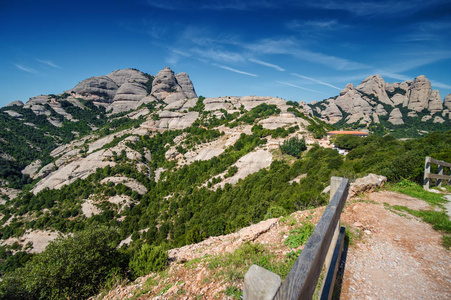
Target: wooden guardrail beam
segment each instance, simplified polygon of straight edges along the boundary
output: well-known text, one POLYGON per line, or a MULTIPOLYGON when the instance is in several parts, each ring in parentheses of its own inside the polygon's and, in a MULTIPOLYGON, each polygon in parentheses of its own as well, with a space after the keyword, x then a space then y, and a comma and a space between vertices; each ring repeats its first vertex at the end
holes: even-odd
POLYGON ((313 295, 332 239, 348 194, 349 184, 349 180, 344 178, 315 228, 309 240, 280 288, 274 298, 280 300, 293 299, 311 299, 313 295))
POLYGON ((448 180, 451 184, 451 176, 449 175, 444 175, 443 172, 444 172, 443 167, 445 167, 450 168, 450 172, 451 174, 451 163, 446 162, 439 160, 434 159, 430 157, 426 157, 425 160, 424 182, 424 186, 423 184, 424 189, 429 189, 430 185, 430 180, 428 179, 437 179, 437 186, 441 187, 441 181, 444 180, 448 180), (431 173, 431 164, 435 164, 438 165, 438 174, 431 173))

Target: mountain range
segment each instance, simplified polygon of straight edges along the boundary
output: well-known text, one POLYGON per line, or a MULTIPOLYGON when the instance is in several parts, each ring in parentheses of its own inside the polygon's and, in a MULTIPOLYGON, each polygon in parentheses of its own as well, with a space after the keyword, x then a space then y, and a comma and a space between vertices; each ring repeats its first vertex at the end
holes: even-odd
MULTIPOLYGON (((396 82, 392 84, 387 82, 379 75, 374 75, 365 79, 358 85, 349 84, 342 90, 338 96, 318 102, 312 102, 308 104, 303 103, 303 107, 311 114, 319 117, 330 124, 335 124, 339 127, 354 126, 366 127, 381 124, 391 128, 420 121, 421 126, 440 130, 440 126, 433 126, 433 124, 443 124, 445 128, 449 128, 451 116, 451 94, 447 95, 442 102, 439 90, 431 90, 431 82, 423 75, 417 77, 412 81, 396 82)), ((417 128, 420 130, 425 128, 417 128)))
MULTIPOLYGON (((88 233, 95 228, 116 236, 108 241, 125 263, 120 267, 122 274, 140 275, 133 262, 145 244, 163 250, 203 241, 206 237, 226 234, 268 218, 323 205, 331 176, 354 178, 372 172, 386 176, 392 182, 406 177, 419 182, 425 154, 449 161, 450 132, 425 134, 433 130, 445 131, 450 129, 450 94, 442 102, 437 91, 430 90, 430 83, 423 75, 410 82, 388 84, 379 76, 371 76, 356 87, 349 85, 336 97, 315 103, 299 103, 275 97, 251 96, 240 97, 230 96, 206 98, 197 95, 192 82, 186 73, 175 74, 170 68, 165 68, 154 76, 132 69, 117 70, 107 75, 89 78, 61 94, 35 96, 25 103, 15 101, 0 109, 0 263, 0 275, 12 274, 23 267, 33 266, 32 253, 46 253, 45 247, 60 234, 68 237, 75 233, 88 233), (379 133, 363 139, 352 136, 337 138, 336 142, 350 153, 344 158, 324 139, 326 132, 338 128, 357 128, 379 133), (395 139, 393 135, 407 133, 425 138, 402 141, 395 139)), ((83 297, 94 294, 107 275, 104 267, 97 276, 99 283, 85 290, 83 297)), ((43 286, 29 294, 59 290, 43 286)), ((0 297, 8 285, 0 283, 0 297)), ((77 286, 72 291, 81 291, 77 286)))

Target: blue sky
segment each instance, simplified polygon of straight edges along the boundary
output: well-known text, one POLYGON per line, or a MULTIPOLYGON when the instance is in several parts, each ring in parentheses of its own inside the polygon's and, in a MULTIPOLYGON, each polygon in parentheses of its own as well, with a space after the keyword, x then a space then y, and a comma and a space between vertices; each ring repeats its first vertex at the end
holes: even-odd
POLYGON ((451 92, 451 2, 447 0, 410 0, 334 1, 326 0, 304 1, 272 0, 231 1, 213 0, 208 1, 116 0, 85 1, 53 0, 0 0, 0 107, 14 100, 26 101, 31 97, 42 94, 59 93, 72 88, 79 82, 91 76, 105 75, 117 69, 134 68, 155 75, 166 66, 177 72, 188 72, 198 94, 208 97, 257 95, 262 96, 278 96, 288 100, 311 102, 337 95, 347 83, 357 84, 369 75, 381 74, 387 82, 410 80, 420 75, 426 75, 432 82, 433 88, 439 89, 442 99, 451 92))

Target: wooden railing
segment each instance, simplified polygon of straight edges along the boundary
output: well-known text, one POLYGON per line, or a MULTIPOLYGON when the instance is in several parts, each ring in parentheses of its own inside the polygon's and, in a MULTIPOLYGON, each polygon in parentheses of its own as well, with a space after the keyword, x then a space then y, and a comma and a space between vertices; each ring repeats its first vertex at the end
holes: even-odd
POLYGON ((339 222, 340 216, 347 198, 349 187, 349 180, 337 177, 332 177, 331 182, 331 200, 324 213, 314 230, 311 236, 291 270, 283 283, 278 275, 257 266, 253 265, 246 274, 244 280, 243 299, 247 300, 262 299, 311 299, 318 284, 319 278, 324 265, 326 271, 319 299, 330 299, 332 292, 342 250, 344 241, 344 227, 339 228, 339 222))
POLYGON ((444 175, 444 167, 446 167, 450 169, 448 173, 449 175, 451 172, 451 163, 446 162, 434 159, 430 157, 426 157, 425 161, 424 182, 424 189, 429 189, 430 185, 430 179, 437 179, 437 186, 441 187, 442 180, 447 180, 451 183, 451 176, 447 175, 444 175), (435 164, 438 165, 438 174, 431 173, 431 164, 435 164))

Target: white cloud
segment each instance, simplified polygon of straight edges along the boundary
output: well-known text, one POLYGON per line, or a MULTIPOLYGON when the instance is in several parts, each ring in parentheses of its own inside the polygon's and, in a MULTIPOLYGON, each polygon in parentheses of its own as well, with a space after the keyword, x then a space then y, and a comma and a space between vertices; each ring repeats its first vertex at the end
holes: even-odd
POLYGON ((353 70, 357 70, 369 68, 367 65, 342 58, 329 55, 318 52, 314 52, 306 49, 299 44, 301 43, 294 39, 286 38, 288 39, 265 39, 256 43, 242 44, 242 47, 259 54, 279 54, 292 56, 298 59, 319 64, 324 65, 333 69, 342 71, 353 70))
POLYGON ((295 73, 290 73, 293 75, 300 78, 309 80, 319 84, 334 88, 334 89, 341 90, 341 88, 339 88, 333 85, 316 79, 309 77, 305 76, 295 73))
POLYGON ((275 81, 281 84, 288 85, 286 86, 294 87, 300 89, 309 91, 319 93, 321 92, 314 90, 306 88, 293 84, 281 81, 275 81))
POLYGON ((41 63, 49 66, 54 68, 61 69, 61 67, 55 64, 49 60, 45 60, 37 59, 37 61, 41 63))
POLYGON ((214 61, 230 63, 237 63, 245 61, 244 57, 240 54, 238 53, 220 50, 210 49, 202 49, 196 48, 198 49, 192 49, 192 53, 193 52, 198 55, 202 58, 206 58, 214 61))
POLYGON ((277 65, 266 62, 259 60, 250 58, 249 61, 252 62, 268 67, 275 69, 279 71, 284 71, 286 70, 277 65))
POLYGON ((36 74, 37 72, 36 70, 28 67, 24 67, 24 66, 18 64, 14 64, 17 68, 21 70, 29 73, 36 74))
POLYGON ((246 72, 229 67, 221 65, 216 65, 217 67, 234 72, 236 73, 245 75, 254 77, 258 77, 258 75, 246 72))

